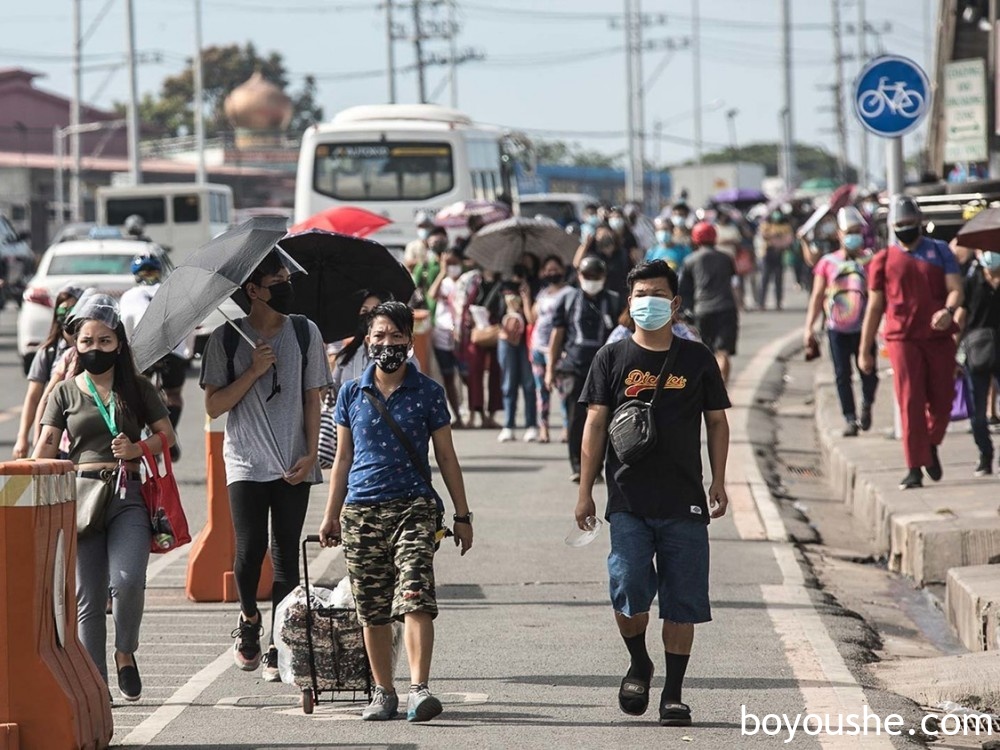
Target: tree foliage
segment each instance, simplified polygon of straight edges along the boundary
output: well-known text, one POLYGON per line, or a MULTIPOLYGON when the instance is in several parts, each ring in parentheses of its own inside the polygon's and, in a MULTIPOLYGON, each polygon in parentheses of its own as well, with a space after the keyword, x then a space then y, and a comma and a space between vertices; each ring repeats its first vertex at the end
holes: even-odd
MULTIPOLYGON (((225 98, 234 88, 247 80, 257 71, 288 94, 293 104, 293 116, 290 128, 300 130, 323 118, 323 110, 316 100, 316 80, 308 75, 299 91, 289 92, 289 75, 282 56, 279 52, 260 53, 252 42, 241 46, 237 44, 205 47, 202 51, 203 86, 206 118, 206 127, 209 131, 230 129, 223 110, 225 98)), ((145 126, 157 129, 170 136, 193 132, 194 121, 192 104, 194 89, 193 60, 189 58, 182 72, 165 78, 157 95, 146 93, 140 103, 140 119, 145 126)), ((124 105, 118 102, 115 108, 124 109, 124 105)))
MULTIPOLYGON (((764 164, 767 176, 774 176, 779 173, 778 164, 781 144, 774 142, 748 144, 736 149, 728 148, 703 154, 703 162, 708 164, 740 161, 764 164)), ((821 147, 800 143, 795 143, 795 160, 799 182, 815 178, 830 178, 839 179, 837 158, 821 147)), ((857 178, 857 171, 854 167, 848 166, 846 178, 848 182, 855 182, 857 178)))
POLYGON ((559 140, 540 140, 533 143, 538 164, 548 164, 564 166, 598 167, 611 168, 619 166, 620 155, 609 154, 595 150, 583 149, 579 143, 569 143, 559 140))

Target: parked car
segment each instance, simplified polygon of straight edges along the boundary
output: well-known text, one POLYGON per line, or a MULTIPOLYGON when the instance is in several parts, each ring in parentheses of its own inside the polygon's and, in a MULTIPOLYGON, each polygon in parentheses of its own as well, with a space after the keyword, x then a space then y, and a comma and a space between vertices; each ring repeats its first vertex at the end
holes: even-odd
POLYGON ((0 253, 6 266, 6 272, 2 279, 3 287, 0 291, 0 310, 8 300, 14 300, 20 307, 22 295, 28 281, 35 272, 36 259, 27 242, 28 234, 17 232, 11 223, 4 217, 0 215, 0 253))
POLYGON ((590 194, 572 193, 539 193, 519 196, 518 209, 520 215, 529 218, 533 218, 540 215, 555 220, 562 228, 577 227, 581 224, 584 207, 589 204, 598 204, 600 200, 590 194))
POLYGON ((103 226, 93 222, 77 222, 63 225, 57 232, 52 241, 52 245, 64 242, 91 239, 123 239, 127 237, 119 226, 103 226))
POLYGON ((51 246, 42 257, 37 272, 23 295, 23 304, 17 322, 17 348, 27 373, 35 351, 48 333, 52 320, 54 300, 60 288, 71 282, 83 288, 91 287, 116 297, 135 285, 130 263, 135 256, 153 254, 160 256, 167 273, 172 267, 165 251, 156 243, 127 239, 88 239, 64 241, 51 246))

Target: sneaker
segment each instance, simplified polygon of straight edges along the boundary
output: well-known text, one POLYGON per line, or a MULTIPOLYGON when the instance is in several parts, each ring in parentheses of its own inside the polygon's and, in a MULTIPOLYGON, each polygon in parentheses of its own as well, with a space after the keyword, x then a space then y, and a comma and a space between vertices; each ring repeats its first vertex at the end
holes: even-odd
POLYGON ((426 684, 412 685, 407 700, 407 720, 411 722, 426 722, 441 714, 443 709, 440 700, 431 694, 426 684))
POLYGON ((124 666, 117 670, 118 686, 123 698, 127 701, 132 702, 140 700, 142 692, 142 684, 138 669, 133 654, 133 665, 124 666))
POLYGON ((937 446, 931 446, 931 452, 932 456, 931 463, 926 468, 928 476, 935 482, 940 481, 943 475, 943 470, 939 459, 937 446))
POLYGON ((579 484, 581 480, 581 475, 579 471, 573 471, 570 476, 570 481, 574 483, 579 484))
POLYGON ((522 438, 524 442, 529 443, 538 442, 540 438, 540 434, 538 429, 534 427, 530 427, 526 429, 526 430, 522 438))
POLYGON ((923 473, 921 469, 918 467, 909 470, 907 474, 900 483, 899 488, 904 490, 922 487, 922 479, 923 473))
POLYGON ((985 454, 980 454, 979 461, 975 469, 974 474, 977 477, 987 476, 992 474, 992 456, 985 454))
POLYGON ((235 639, 234 648, 234 662, 242 671, 253 671, 257 669, 261 660, 260 638, 263 631, 262 622, 252 623, 245 620, 241 614, 238 621, 238 626, 230 635, 235 639))
POLYGON ((513 429, 509 428, 503 428, 500 432, 498 436, 498 442, 504 443, 507 442, 513 442, 516 438, 513 429))
POLYGON ((842 437, 854 437, 858 435, 859 431, 859 426, 857 422, 853 420, 848 420, 844 429, 842 432, 842 437))
POLYGON ((276 647, 270 646, 263 658, 264 666, 262 672, 262 677, 265 682, 277 683, 281 681, 280 674, 278 668, 278 653, 276 647))
POLYGON ((872 425, 872 404, 862 404, 861 414, 859 422, 860 429, 863 431, 868 431, 872 425))
POLYGON ((364 721, 384 721, 393 719, 398 714, 398 694, 394 691, 390 693, 386 691, 380 686, 376 686, 370 704, 362 710, 361 719, 364 721))

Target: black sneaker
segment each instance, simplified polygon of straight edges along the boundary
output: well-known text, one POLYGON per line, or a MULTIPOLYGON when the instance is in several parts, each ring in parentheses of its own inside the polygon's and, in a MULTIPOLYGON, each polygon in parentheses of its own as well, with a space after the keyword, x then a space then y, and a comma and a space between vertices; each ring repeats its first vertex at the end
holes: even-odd
POLYGON ((922 477, 923 473, 921 469, 918 467, 909 470, 907 474, 900 483, 899 488, 903 490, 918 488, 922 487, 922 477))
POLYGON ((979 461, 975 469, 974 474, 977 477, 987 476, 992 474, 992 456, 985 454, 980 454, 979 461))
POLYGON ((943 471, 938 454, 937 446, 931 446, 931 453, 932 457, 931 462, 926 468, 928 476, 935 482, 940 481, 943 475, 943 471))
POLYGON ((238 627, 232 631, 231 636, 235 639, 234 648, 234 662, 242 671, 253 671, 257 669, 261 660, 260 638, 263 631, 262 622, 252 623, 245 620, 241 614, 238 621, 238 627))
POLYGON ((281 679, 278 667, 278 653, 275 646, 270 646, 263 658, 264 666, 262 672, 262 679, 266 682, 280 682, 281 679))
POLYGON ((130 665, 118 668, 117 673, 119 689, 123 697, 126 701, 133 702, 140 700, 142 692, 142 684, 138 669, 133 654, 133 665, 130 665))
POLYGON ((853 437, 857 436, 859 431, 859 427, 857 422, 853 420, 848 420, 844 429, 842 432, 842 437, 853 437))
POLYGON ((169 449, 171 460, 174 463, 178 462, 181 457, 181 449, 179 445, 175 443, 176 444, 169 449))
POLYGON ((861 431, 868 431, 872 425, 872 404, 863 404, 862 406, 859 424, 861 431))

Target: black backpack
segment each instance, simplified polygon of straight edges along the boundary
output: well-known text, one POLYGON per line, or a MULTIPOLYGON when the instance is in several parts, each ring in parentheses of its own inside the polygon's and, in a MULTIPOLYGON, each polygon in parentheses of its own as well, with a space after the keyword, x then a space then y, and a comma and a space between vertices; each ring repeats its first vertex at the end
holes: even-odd
MULTIPOLYGON (((305 392, 304 380, 307 370, 310 339, 309 319, 305 316, 296 314, 288 315, 292 322, 302 358, 303 396, 305 392)), ((223 340, 223 346, 227 359, 227 374, 229 383, 234 382, 237 378, 235 371, 234 358, 242 337, 229 322, 224 325, 223 340)), ((234 321, 235 325, 240 325, 243 318, 234 321)))

